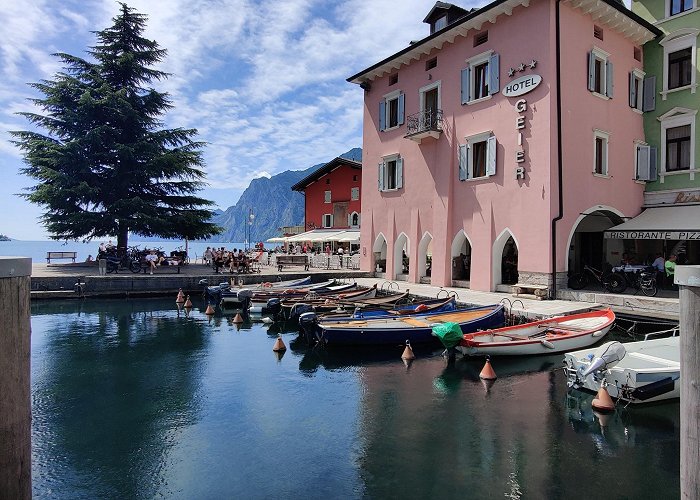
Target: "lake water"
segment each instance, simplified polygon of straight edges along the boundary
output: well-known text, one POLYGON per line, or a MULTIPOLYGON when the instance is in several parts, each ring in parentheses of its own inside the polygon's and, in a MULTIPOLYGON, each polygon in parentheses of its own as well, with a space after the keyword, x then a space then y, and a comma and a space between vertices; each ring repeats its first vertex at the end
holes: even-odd
MULTIPOLYGON (((0 241, 0 256, 13 256, 30 257, 34 263, 46 263, 46 251, 77 251, 77 262, 85 261, 89 255, 96 257, 100 242, 109 240, 97 240, 87 243, 80 242, 44 241, 29 241, 14 240, 10 241, 0 241)), ((180 248, 184 249, 184 240, 174 241, 147 241, 129 240, 129 246, 137 246, 143 249, 161 249, 167 253, 180 248)), ((202 256, 207 246, 218 247, 225 246, 228 250, 245 247, 244 243, 227 243, 190 241, 188 245, 188 251, 191 259, 202 256)), ((58 260, 54 262, 61 263, 70 262, 70 260, 58 260)))
POLYGON ((382 351, 309 349, 281 325, 246 324, 238 331, 230 316, 205 317, 199 302, 188 316, 176 309, 173 299, 32 302, 33 493, 35 498, 182 498, 187 499, 262 498, 317 499, 342 498, 529 498, 534 499, 679 498, 679 404, 620 409, 601 423, 589 408, 592 396, 575 392, 568 395, 559 355, 492 362, 499 377, 488 390, 477 377, 483 362, 460 359, 448 366, 437 350, 417 351, 418 358, 407 370, 400 358, 401 346, 382 351), (278 331, 290 348, 279 361, 271 350, 278 331))

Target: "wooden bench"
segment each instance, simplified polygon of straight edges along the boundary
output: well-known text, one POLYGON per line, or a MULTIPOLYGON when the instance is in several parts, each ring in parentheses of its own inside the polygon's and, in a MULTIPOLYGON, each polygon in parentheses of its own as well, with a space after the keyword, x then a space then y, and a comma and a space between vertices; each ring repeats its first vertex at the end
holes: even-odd
POLYGON ((282 271, 283 266, 288 265, 304 265, 304 270, 309 271, 309 263, 307 255, 278 255, 276 258, 276 262, 278 269, 278 271, 282 271))
POLYGON ((523 294, 528 295, 534 295, 537 299, 542 300, 548 296, 549 290, 548 285, 541 285, 522 283, 517 283, 514 285, 512 285, 512 295, 516 297, 523 294))
POLYGON ((47 251, 46 256, 47 264, 51 262, 51 259, 71 259, 74 264, 77 256, 77 252, 73 251, 47 251))

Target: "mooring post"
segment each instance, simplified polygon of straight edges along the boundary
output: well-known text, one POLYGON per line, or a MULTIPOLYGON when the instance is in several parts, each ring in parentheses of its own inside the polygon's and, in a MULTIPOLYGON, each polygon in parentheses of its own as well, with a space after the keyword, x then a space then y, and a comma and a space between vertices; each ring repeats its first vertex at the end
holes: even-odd
POLYGON ((681 451, 680 470, 681 498, 696 500, 700 497, 700 349, 700 265, 692 266, 676 266, 674 281, 679 287, 680 309, 680 363, 681 367, 680 388, 680 404, 681 420, 680 445, 681 451))
POLYGON ((0 499, 30 499, 32 494, 31 489, 31 412, 30 389, 30 289, 31 259, 22 257, 0 257, 0 499))

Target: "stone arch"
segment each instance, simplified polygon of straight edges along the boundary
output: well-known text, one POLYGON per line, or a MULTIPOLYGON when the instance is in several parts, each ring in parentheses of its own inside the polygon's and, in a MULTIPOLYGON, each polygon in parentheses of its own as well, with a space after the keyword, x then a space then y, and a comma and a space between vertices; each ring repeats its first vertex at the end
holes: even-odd
POLYGON ((373 244, 372 250, 373 254, 373 261, 372 265, 374 271, 376 267, 378 264, 380 268, 379 272, 386 272, 386 260, 388 252, 388 248, 387 241, 384 235, 380 231, 377 235, 373 244))
POLYGON ((461 228, 457 233, 453 239, 451 247, 452 269, 452 280, 470 280, 471 262, 471 241, 465 231, 461 228))
POLYGON ((394 245, 394 254, 393 252, 394 261, 393 278, 396 279, 399 275, 408 274, 408 257, 410 254, 410 249, 409 245, 410 241, 407 235, 402 232, 396 239, 394 245), (405 252, 406 258, 405 260, 403 256, 405 252))
POLYGON ((605 240, 603 232, 609 228, 622 223, 625 219, 624 214, 616 208, 602 205, 597 205, 582 212, 572 226, 566 244, 567 257, 565 263, 565 271, 579 271, 585 263, 600 268, 606 262, 611 262, 611 253, 615 252, 621 256, 624 250, 624 240, 605 240))
MULTIPOLYGON (((503 278, 506 256, 505 252, 514 249, 516 260, 514 264, 508 264, 508 268, 515 267, 509 274, 514 273, 517 277, 517 254, 519 246, 517 240, 509 228, 505 228, 499 235, 494 242, 492 248, 492 289, 495 289, 496 286, 503 283, 503 278)), ((512 276, 507 276, 507 281, 512 281, 512 276)))
POLYGON ((418 248, 417 262, 418 278, 419 280, 423 277, 429 276, 428 258, 432 259, 432 245, 433 237, 429 232, 425 232, 419 243, 418 248))

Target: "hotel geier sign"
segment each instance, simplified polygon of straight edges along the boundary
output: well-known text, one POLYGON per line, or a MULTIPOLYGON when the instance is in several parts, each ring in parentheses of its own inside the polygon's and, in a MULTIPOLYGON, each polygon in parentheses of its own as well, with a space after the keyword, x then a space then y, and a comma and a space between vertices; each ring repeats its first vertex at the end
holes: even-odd
MULTIPOLYGON (((515 158, 517 165, 515 169, 515 180, 524 180, 525 176, 525 167, 521 164, 525 162, 525 151, 523 143, 523 130, 527 127, 526 118, 523 114, 527 109, 527 100, 523 98, 516 101, 514 106, 518 115, 516 119, 517 143, 518 147, 515 154, 515 158)), ((532 74, 520 77, 507 84, 502 92, 505 97, 518 97, 526 94, 532 91, 541 83, 542 79, 540 75, 532 74)))

